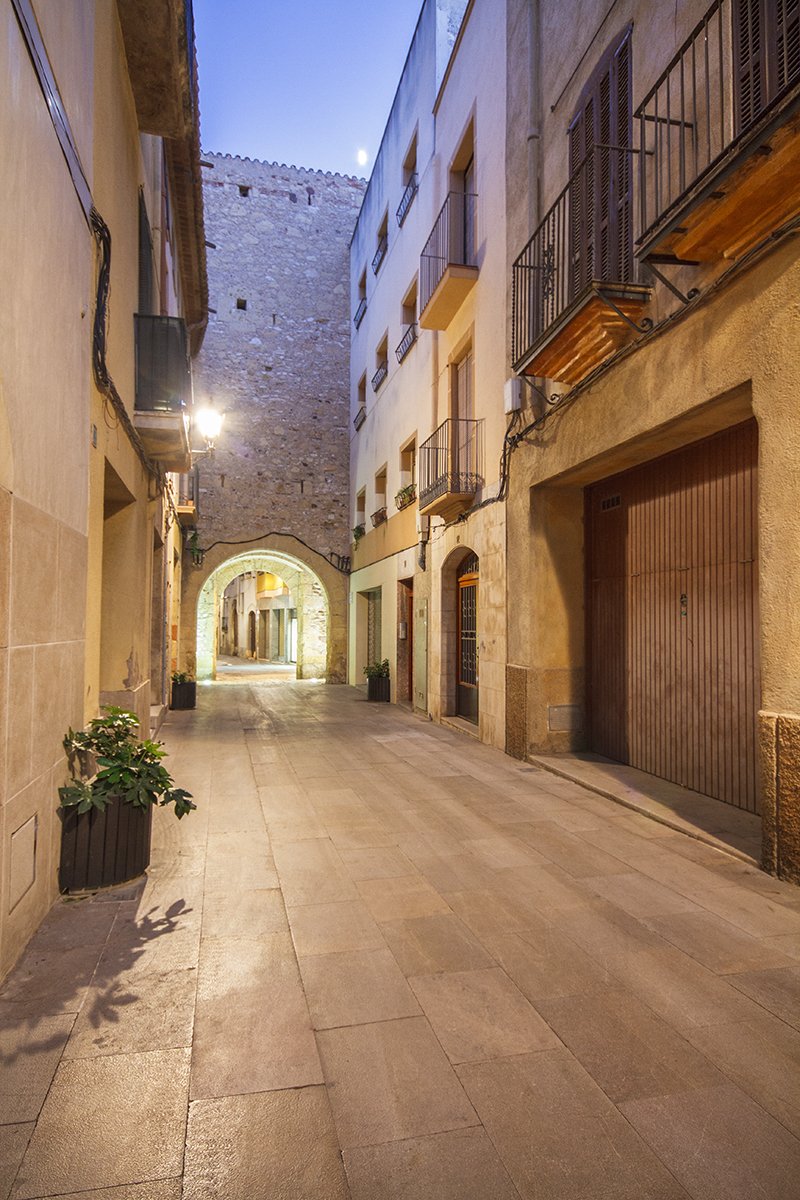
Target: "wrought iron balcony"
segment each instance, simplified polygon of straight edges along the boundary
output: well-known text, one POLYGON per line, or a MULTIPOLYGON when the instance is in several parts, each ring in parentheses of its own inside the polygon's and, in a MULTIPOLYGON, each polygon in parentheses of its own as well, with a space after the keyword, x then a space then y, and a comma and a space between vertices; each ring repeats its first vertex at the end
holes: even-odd
POLYGON ((637 284, 631 229, 633 166, 633 150, 595 146, 579 166, 513 265, 512 293, 513 360, 515 370, 575 384, 633 336, 636 320, 650 297, 650 289, 637 284))
POLYGON ((136 314, 135 319, 136 382, 134 420, 149 456, 167 471, 188 471, 191 466, 188 432, 188 415, 192 402, 192 381, 186 324, 181 318, 136 314))
POLYGON ((387 521, 387 510, 384 505, 371 515, 371 524, 376 528, 387 521))
POLYGON ((362 427, 366 420, 366 406, 360 406, 353 420, 354 427, 358 431, 362 427))
POLYGON ((361 297, 353 318, 355 328, 358 329, 363 320, 365 314, 367 310, 367 302, 366 297, 361 297))
POLYGON ((447 520, 461 512, 471 504, 478 489, 482 484, 480 457, 479 421, 452 418, 443 422, 433 434, 419 448, 419 510, 422 515, 439 515, 447 520))
POLYGON ((419 324, 426 329, 446 329, 477 280, 478 270, 476 259, 476 227, 477 195, 451 192, 443 205, 421 255, 420 264, 420 311, 419 324))
POLYGON ((800 169, 800 31, 795 0, 780 0, 756 6, 750 16, 736 0, 715 0, 638 108, 640 147, 640 234, 637 253, 654 261, 703 261, 737 257, 800 211, 800 192, 788 180, 797 180, 800 169))
POLYGON ((411 323, 408 327, 396 349, 396 356, 399 364, 405 357, 417 340, 417 328, 416 323, 411 323))
POLYGON ((402 226, 418 189, 418 181, 416 173, 413 172, 405 189, 399 205, 396 212, 396 217, 398 226, 402 226))
POLYGON ((388 376, 388 364, 387 360, 383 360, 372 378, 372 387, 374 392, 377 392, 382 384, 388 376))
POLYGON ((372 270, 376 276, 388 251, 388 234, 383 234, 379 240, 377 249, 372 261, 372 270))
POLYGON ((199 469, 195 467, 190 471, 182 473, 178 476, 177 501, 177 511, 179 520, 182 526, 193 526, 197 520, 199 493, 199 469))

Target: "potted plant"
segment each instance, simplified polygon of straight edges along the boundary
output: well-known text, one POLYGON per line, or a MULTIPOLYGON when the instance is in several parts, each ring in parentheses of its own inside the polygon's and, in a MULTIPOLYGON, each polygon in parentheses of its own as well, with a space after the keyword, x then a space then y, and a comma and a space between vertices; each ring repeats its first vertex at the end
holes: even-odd
POLYGON ((365 523, 361 523, 352 528, 352 532, 354 544, 357 545, 361 539, 365 534, 365 523))
POLYGON ((380 662, 375 662, 364 667, 364 673, 367 677, 367 699, 371 701, 379 701, 390 702, 390 671, 388 658, 380 662))
POLYGON ((401 488, 395 495, 395 501, 398 510, 402 510, 412 504, 416 498, 416 486, 413 482, 401 488))
POLYGON ((166 753, 161 743, 137 738, 138 721, 134 713, 108 706, 104 716, 94 719, 86 730, 68 732, 63 741, 70 765, 71 782, 59 789, 62 823, 62 834, 59 884, 61 892, 91 889, 123 883, 143 873, 149 863, 152 809, 155 804, 172 805, 178 819, 197 807, 186 790, 177 787, 162 761, 166 753))
POLYGON ((173 710, 194 709, 196 705, 196 682, 188 673, 175 671, 171 677, 172 684, 170 708, 173 710))

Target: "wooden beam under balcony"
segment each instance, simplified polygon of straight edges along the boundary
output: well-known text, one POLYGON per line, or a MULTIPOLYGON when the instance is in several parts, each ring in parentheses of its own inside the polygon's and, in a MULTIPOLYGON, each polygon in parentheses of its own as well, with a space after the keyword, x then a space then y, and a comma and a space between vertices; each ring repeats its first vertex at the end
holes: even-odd
POLYGON ((419 323, 422 328, 433 330, 445 330, 449 325, 475 284, 479 273, 477 267, 454 264, 447 264, 433 294, 420 315, 419 323))
POLYGON ((602 298, 594 288, 587 288, 532 347, 530 354, 519 368, 525 374, 575 385, 615 352, 632 340, 636 331, 629 322, 638 323, 651 296, 651 289, 640 285, 603 283, 595 285, 603 292, 602 298))
POLYGON ((759 138, 757 144, 732 159, 726 171, 716 173, 699 192, 689 193, 663 232, 650 239, 642 249, 642 254, 669 254, 683 260, 706 262, 738 258, 767 237, 776 229, 800 213, 800 110, 766 137, 759 138))

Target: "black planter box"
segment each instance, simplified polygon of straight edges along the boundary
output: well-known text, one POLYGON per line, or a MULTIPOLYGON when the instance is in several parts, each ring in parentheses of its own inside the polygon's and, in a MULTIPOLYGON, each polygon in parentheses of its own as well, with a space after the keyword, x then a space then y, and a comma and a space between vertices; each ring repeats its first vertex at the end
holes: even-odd
POLYGON ((390 678, 385 676, 383 677, 368 677, 367 684, 367 699, 370 701, 379 701, 390 702, 390 678))
POLYGON ((141 875, 149 865, 152 821, 152 805, 145 810, 113 799, 103 812, 93 809, 80 815, 73 809, 61 810, 62 830, 59 887, 61 892, 90 890, 127 882, 141 875))
POLYGON ((196 681, 192 680, 180 683, 172 681, 171 698, 170 708, 174 710, 181 709, 194 709, 196 706, 196 681))

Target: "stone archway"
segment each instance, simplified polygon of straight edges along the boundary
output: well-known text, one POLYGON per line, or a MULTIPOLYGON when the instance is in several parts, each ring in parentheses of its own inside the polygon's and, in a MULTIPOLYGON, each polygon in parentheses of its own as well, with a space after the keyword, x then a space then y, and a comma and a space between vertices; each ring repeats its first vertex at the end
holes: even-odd
POLYGON ((238 548, 232 556, 230 546, 219 545, 208 552, 201 567, 184 569, 181 618, 180 667, 202 679, 213 678, 217 653, 216 634, 219 598, 227 584, 246 571, 269 572, 283 578, 297 602, 298 635, 297 678, 323 678, 330 683, 340 683, 346 680, 347 575, 334 567, 327 559, 305 548, 289 535, 273 535, 238 548))

